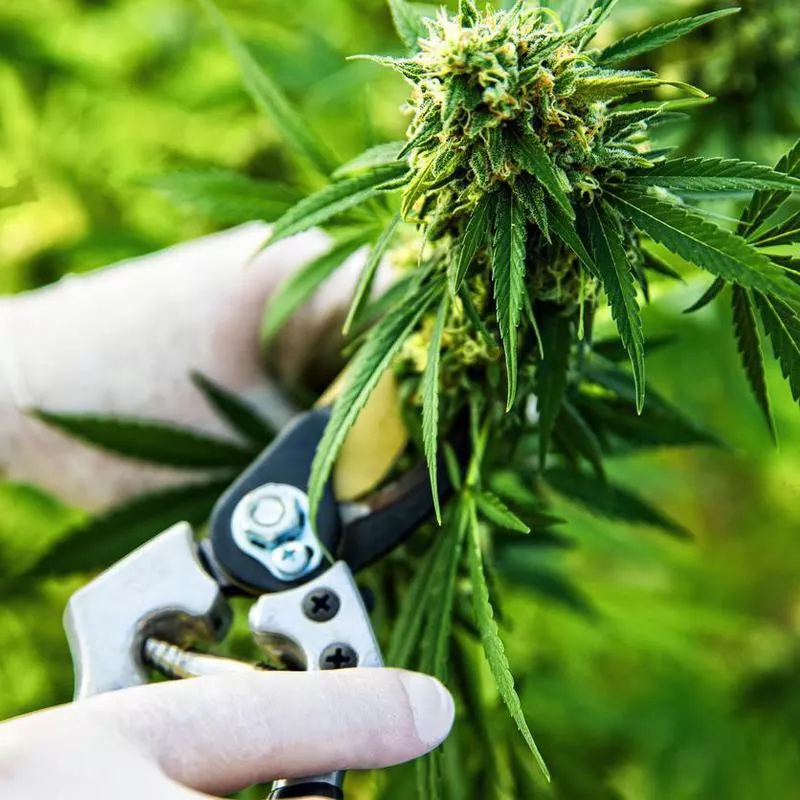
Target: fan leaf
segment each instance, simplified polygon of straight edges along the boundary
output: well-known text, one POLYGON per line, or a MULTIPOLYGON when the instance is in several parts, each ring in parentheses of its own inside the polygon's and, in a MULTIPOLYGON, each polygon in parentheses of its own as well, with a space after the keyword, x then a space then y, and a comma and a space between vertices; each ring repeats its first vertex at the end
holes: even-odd
POLYGON ((800 288, 787 277, 782 269, 772 263, 769 258, 750 245, 742 238, 712 224, 685 208, 630 189, 621 189, 611 197, 622 215, 629 219, 641 230, 673 252, 690 262, 726 280, 800 303, 800 288))
POLYGON ((421 383, 422 401, 422 429, 424 450, 428 468, 436 518, 441 524, 441 512, 438 485, 438 448, 439 426, 439 369, 443 334, 449 310, 449 295, 445 294, 442 299, 434 326, 429 345, 427 360, 421 383))
POLYGON ((369 172, 331 184, 301 201, 274 223, 268 243, 271 244, 321 224, 375 196, 385 182, 402 176, 407 170, 406 165, 375 168, 369 172))
POLYGON ((332 409, 331 419, 319 444, 313 464, 309 481, 309 500, 312 518, 315 518, 324 489, 340 449, 348 433, 378 382, 408 337, 414 330, 423 316, 440 296, 444 288, 442 282, 435 282, 404 303, 396 306, 383 317, 371 331, 349 367, 343 389, 332 409))
POLYGON ((536 378, 537 407, 539 415, 539 455, 541 467, 545 465, 553 429, 560 411, 567 385, 573 332, 571 319, 558 312, 547 314, 541 325, 541 331, 543 351, 537 364, 536 378))
POLYGON ((616 222, 604 207, 593 207, 586 213, 594 259, 622 342, 628 352, 632 366, 636 391, 636 406, 640 413, 644 405, 645 382, 644 337, 640 310, 637 299, 634 278, 616 222))
POLYGON ((763 353, 756 318, 755 303, 751 292, 738 286, 733 286, 732 297, 733 323, 738 349, 747 378, 754 396, 763 413, 773 439, 777 441, 775 427, 767 387, 763 353))
POLYGON ((549 772, 526 721, 516 689, 510 667, 494 616, 483 561, 480 533, 474 501, 467 499, 469 537, 467 546, 470 576, 473 589, 473 600, 476 622, 480 633, 485 655, 500 695, 542 772, 549 780, 549 772))
POLYGON ((507 410, 511 408, 516 397, 517 381, 517 330, 519 325, 524 294, 526 227, 522 206, 507 186, 497 194, 492 245, 492 268, 495 296, 497 320, 503 343, 508 383, 507 410))
POLYGON ((696 29, 713 21, 739 12, 740 8, 727 8, 687 18, 667 22, 630 35, 605 48, 599 56, 598 64, 602 66, 616 66, 630 59, 659 48, 679 39, 696 29))
POLYGON ((109 452, 131 459, 164 466, 204 470, 222 468, 245 467, 257 453, 257 449, 244 447, 234 443, 161 422, 94 415, 76 415, 33 410, 33 416, 74 438, 109 452))

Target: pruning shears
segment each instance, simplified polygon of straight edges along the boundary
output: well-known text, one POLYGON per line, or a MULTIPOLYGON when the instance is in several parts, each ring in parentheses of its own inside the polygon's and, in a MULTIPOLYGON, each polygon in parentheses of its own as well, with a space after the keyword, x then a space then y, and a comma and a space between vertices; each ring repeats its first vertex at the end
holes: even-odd
MULTIPOLYGON (((327 483, 316 520, 311 520, 306 492, 312 461, 330 417, 329 409, 319 408, 300 416, 257 458, 219 498, 212 513, 207 536, 198 543, 188 522, 177 522, 72 595, 64 618, 76 671, 76 700, 148 682, 148 675, 153 669, 169 677, 187 677, 264 668, 234 660, 189 651, 197 642, 221 642, 229 630, 232 614, 227 598, 238 595, 253 598, 248 622, 253 638, 270 663, 301 670, 382 667, 383 661, 364 599, 353 574, 390 552, 434 513, 427 471, 420 464, 391 484, 356 502, 338 500, 332 480, 327 483)), ((301 779, 279 780, 274 783, 268 800, 314 796, 343 799, 343 772, 301 779)), ((450 491, 444 469, 439 480, 442 495, 450 491)))

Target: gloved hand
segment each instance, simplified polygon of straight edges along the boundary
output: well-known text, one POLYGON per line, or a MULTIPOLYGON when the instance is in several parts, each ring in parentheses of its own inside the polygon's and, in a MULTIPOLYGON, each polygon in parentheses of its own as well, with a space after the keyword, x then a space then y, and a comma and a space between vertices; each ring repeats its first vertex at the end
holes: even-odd
POLYGON ((128 689, 0 724, 0 797, 11 800, 187 800, 223 794, 277 777, 299 777, 349 768, 380 768, 416 758, 442 742, 453 721, 453 702, 446 690, 434 678, 387 668, 306 673, 286 672, 215 676, 128 689))
MULTIPOLYGON (((259 337, 260 320, 266 300, 290 274, 330 247, 326 235, 316 230, 279 242, 253 259, 269 233, 265 224, 252 223, 83 276, 72 276, 41 290, 0 300, 0 476, 31 482, 80 507, 101 510, 150 489, 186 481, 190 475, 127 461, 85 446, 24 415, 24 407, 71 413, 94 413, 162 420, 221 435, 229 435, 189 379, 190 370, 198 370, 232 390, 272 406, 272 412, 281 417, 280 403, 266 381, 259 337)), ((339 331, 365 253, 355 254, 279 334, 268 355, 269 369, 291 385, 311 376, 321 390, 338 371, 339 331)))

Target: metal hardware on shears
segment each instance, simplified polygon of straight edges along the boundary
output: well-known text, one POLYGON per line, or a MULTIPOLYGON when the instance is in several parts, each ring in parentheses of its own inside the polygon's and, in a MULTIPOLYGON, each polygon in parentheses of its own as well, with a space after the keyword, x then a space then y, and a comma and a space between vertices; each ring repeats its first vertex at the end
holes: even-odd
MULTIPOLYGON (((427 473, 422 467, 405 474, 398 482, 358 504, 338 504, 330 484, 326 488, 316 521, 311 521, 305 491, 313 458, 330 416, 328 409, 311 411, 285 430, 219 499, 212 514, 208 538, 198 544, 188 523, 181 522, 160 534, 74 594, 67 607, 65 623, 76 668, 76 699, 147 683, 150 667, 174 678, 257 669, 255 665, 186 651, 195 641, 222 641, 232 618, 227 596, 242 595, 254 597, 248 622, 255 641, 266 655, 292 669, 312 670, 382 667, 382 657, 354 573, 392 550, 433 513, 427 473)), ((275 782, 269 800, 317 796, 343 799, 342 773, 275 782)), ((447 491, 447 477, 442 473, 439 484, 447 491)))

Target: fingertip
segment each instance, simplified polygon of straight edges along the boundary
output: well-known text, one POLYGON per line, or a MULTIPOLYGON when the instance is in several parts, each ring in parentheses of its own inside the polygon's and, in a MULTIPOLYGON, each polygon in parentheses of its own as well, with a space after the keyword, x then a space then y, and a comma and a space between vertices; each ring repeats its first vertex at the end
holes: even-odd
POLYGON ((448 737, 454 721, 455 709, 452 696, 440 681, 427 675, 413 672, 399 671, 398 676, 407 696, 414 725, 418 739, 427 751, 437 747, 448 737))

